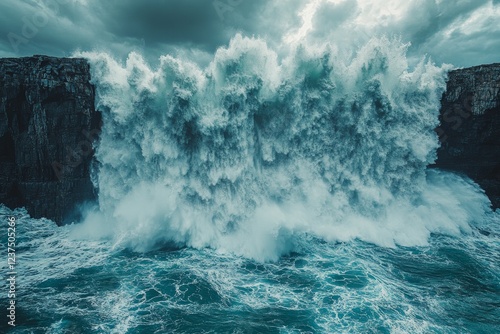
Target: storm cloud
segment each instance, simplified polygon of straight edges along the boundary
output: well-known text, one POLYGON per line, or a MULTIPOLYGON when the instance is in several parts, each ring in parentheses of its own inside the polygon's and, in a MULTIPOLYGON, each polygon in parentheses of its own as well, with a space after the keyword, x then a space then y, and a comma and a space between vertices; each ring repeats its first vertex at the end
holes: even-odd
POLYGON ((0 3, 0 57, 46 54, 57 56, 68 56, 77 51, 107 51, 122 59, 131 51, 140 52, 153 63, 160 55, 170 53, 207 63, 217 47, 227 44, 236 33, 264 38, 273 48, 278 49, 293 42, 348 44, 362 42, 374 36, 399 36, 403 42, 410 43, 409 56, 418 58, 428 54, 436 63, 450 63, 456 66, 469 66, 500 61, 500 0, 466 0, 458 1, 436 0, 395 1, 357 0, 293 0, 277 1, 255 0, 118 0, 103 1, 93 0, 5 0, 0 3))

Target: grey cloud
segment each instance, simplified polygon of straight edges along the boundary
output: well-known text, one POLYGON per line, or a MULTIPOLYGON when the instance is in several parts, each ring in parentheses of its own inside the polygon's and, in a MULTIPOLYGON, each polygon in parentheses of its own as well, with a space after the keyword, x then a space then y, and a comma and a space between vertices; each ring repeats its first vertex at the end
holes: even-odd
POLYGON ((483 19, 483 27, 480 32, 465 33, 461 31, 455 31, 450 34, 446 34, 453 26, 462 27, 469 18, 478 10, 495 3, 487 0, 469 0, 454 3, 446 2, 440 2, 438 6, 434 1, 427 1, 425 6, 420 8, 414 7, 407 14, 408 22, 400 25, 404 35, 412 44, 411 52, 415 55, 429 54, 437 63, 449 63, 461 67, 500 61, 500 32, 497 20, 483 19))
POLYGON ((411 5, 405 14, 404 19, 394 27, 396 31, 401 31, 404 36, 415 45, 419 45, 425 42, 433 36, 440 33, 444 29, 457 20, 465 18, 478 8, 488 3, 488 0, 469 0, 452 2, 448 1, 437 2, 434 0, 418 1, 411 5))
POLYGON ((23 2, 12 0, 4 0, 0 5, 1 20, 0 29, 3 38, 1 42, 1 54, 26 55, 37 53, 48 53, 58 55, 70 53, 77 48, 82 49, 109 49, 122 42, 134 49, 155 50, 159 52, 163 47, 171 50, 179 46, 189 47, 212 52, 219 46, 227 43, 234 32, 239 31, 249 34, 254 34, 253 27, 260 26, 255 17, 260 15, 267 2, 263 0, 244 1, 226 0, 147 0, 143 1, 127 0, 120 1, 116 0, 110 1, 87 0, 85 5, 75 0, 46 0, 23 2), (10 47, 7 34, 13 30, 22 38, 23 17, 32 17, 48 5, 51 8, 57 8, 57 15, 50 14, 49 22, 39 29, 36 38, 30 38, 29 43, 21 44, 18 51, 10 47), (224 4, 224 11, 217 11, 216 4, 224 4), (68 4, 58 6, 57 1, 63 2, 68 4))
POLYGON ((298 27, 302 24, 302 19, 298 16, 299 12, 308 2, 308 0, 296 0, 268 1, 250 11, 250 5, 252 1, 244 1, 240 7, 230 16, 228 21, 232 27, 232 31, 239 30, 257 36, 264 37, 268 43, 272 45, 280 44, 284 36, 291 30, 298 27))
MULTIPOLYGON (((263 37, 272 47, 279 49, 285 35, 301 26, 302 22, 298 14, 310 0, 144 0, 111 0, 107 1, 91 0, 1 0, 0 5, 0 56, 20 56, 36 54, 47 54, 66 57, 76 50, 86 51, 91 50, 107 51, 122 59, 131 51, 137 51, 145 55, 151 62, 155 62, 161 54, 170 53, 206 64, 217 47, 226 44, 237 31, 249 36, 263 37), (48 19, 46 23, 36 27, 37 33, 28 38, 22 37, 25 20, 31 20, 36 14, 40 24, 43 13, 48 19), (16 49, 9 40, 9 33, 25 38, 16 49)), ((347 0, 334 3, 323 2, 314 16, 310 40, 319 43, 331 42, 355 44, 366 39, 366 35, 399 35, 403 41, 412 43, 409 56, 417 58, 429 53, 436 62, 446 62, 461 66, 469 66, 484 62, 500 61, 500 36, 498 24, 485 19, 480 32, 448 31, 454 26, 459 26, 481 7, 487 5, 500 6, 500 0, 471 0, 453 1, 420 0, 409 3, 402 15, 382 24, 377 25, 367 31, 354 27, 353 22, 360 13, 359 1, 347 0)))
POLYGON ((372 17, 361 17, 362 13, 359 6, 363 1, 344 0, 336 3, 324 3, 320 5, 313 19, 313 30, 309 36, 316 43, 331 41, 342 44, 346 47, 352 44, 356 45, 373 37, 384 35, 391 37, 395 36, 400 37, 403 42, 411 44, 408 53, 411 63, 415 64, 425 55, 429 55, 436 63, 450 63, 460 67, 500 61, 500 44, 498 18, 493 23, 483 18, 483 26, 480 33, 466 33, 458 31, 450 35, 449 30, 456 26, 463 27, 466 21, 479 10, 483 10, 487 6, 498 5, 499 0, 493 2, 489 0, 471 0, 453 1, 422 0, 405 3, 404 10, 393 16, 387 15, 383 23, 365 27, 352 25, 355 19, 371 21, 372 17))
POLYGON ((324 31, 325 27, 329 30, 338 28, 341 25, 346 21, 353 17, 356 13, 358 6, 356 1, 346 1, 339 3, 331 3, 325 2, 321 4, 315 14, 313 19, 314 31, 319 32, 324 31))
POLYGON ((421 53, 425 50, 432 50, 432 57, 437 63, 448 62, 460 67, 498 62, 500 62, 500 28, 497 21, 492 19, 485 19, 483 22, 483 28, 479 31, 469 33, 458 30, 453 30, 449 36, 445 36, 441 33, 436 35, 421 47, 421 53))
POLYGON ((115 1, 94 3, 93 7, 97 15, 106 25, 109 32, 116 36, 144 39, 147 44, 165 43, 193 43, 202 47, 211 48, 225 41, 224 27, 210 1, 185 0, 181 1, 160 1, 156 0, 142 1, 127 0, 123 1, 115 1))
POLYGON ((34 53, 47 53, 61 56, 70 54, 72 49, 85 42, 91 38, 91 34, 75 25, 71 20, 64 16, 64 8, 75 5, 68 0, 51 0, 43 2, 32 1, 22 2, 18 2, 7 0, 1 4, 2 19, 0 27, 2 48, 1 53, 5 55, 19 56, 26 55, 30 55, 34 53))

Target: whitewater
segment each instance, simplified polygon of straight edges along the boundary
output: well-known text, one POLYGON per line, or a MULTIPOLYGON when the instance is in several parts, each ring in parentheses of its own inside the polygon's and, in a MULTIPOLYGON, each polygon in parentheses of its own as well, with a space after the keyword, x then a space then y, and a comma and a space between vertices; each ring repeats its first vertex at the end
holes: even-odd
POLYGON ((83 208, 84 221, 58 228, 51 221, 31 219, 21 208, 14 211, 0 206, 1 216, 17 216, 20 242, 18 253, 20 308, 19 333, 339 333, 454 333, 458 332, 493 333, 500 327, 500 213, 492 210, 483 190, 466 177, 427 167, 436 160, 439 105, 450 65, 437 66, 425 58, 411 67, 406 56, 408 46, 393 38, 374 38, 352 52, 332 44, 319 47, 297 46, 285 54, 270 47, 263 39, 235 35, 227 46, 219 48, 208 66, 165 54, 154 68, 135 52, 123 63, 100 51, 75 54, 89 60, 96 93, 96 108, 102 112, 102 130, 96 149, 92 178, 100 197, 97 204, 83 208))

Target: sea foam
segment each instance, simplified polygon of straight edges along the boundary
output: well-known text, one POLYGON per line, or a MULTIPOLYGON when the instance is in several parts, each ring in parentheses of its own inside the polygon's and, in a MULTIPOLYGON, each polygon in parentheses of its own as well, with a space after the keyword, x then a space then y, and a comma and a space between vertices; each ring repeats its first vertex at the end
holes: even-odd
POLYGON ((452 174, 426 168, 436 157, 439 101, 445 87, 447 66, 439 67, 424 59, 411 70, 405 57, 407 46, 395 39, 373 38, 350 57, 331 46, 315 48, 299 45, 284 56, 272 50, 263 40, 236 35, 227 46, 217 50, 209 66, 203 68, 187 60, 162 55, 158 68, 151 68, 139 54, 131 53, 124 65, 102 52, 78 54, 89 59, 97 95, 97 108, 103 112, 103 128, 96 152, 95 186, 99 189, 99 207, 88 213, 84 223, 74 227, 76 235, 106 236, 137 251, 146 251, 164 244, 201 248, 208 247, 264 261, 273 260, 290 251, 300 251, 300 238, 307 234, 329 241, 347 241, 357 239, 389 247, 397 245, 425 245, 431 233, 459 234, 470 230, 470 224, 488 214, 488 201, 481 189, 470 181, 452 174))

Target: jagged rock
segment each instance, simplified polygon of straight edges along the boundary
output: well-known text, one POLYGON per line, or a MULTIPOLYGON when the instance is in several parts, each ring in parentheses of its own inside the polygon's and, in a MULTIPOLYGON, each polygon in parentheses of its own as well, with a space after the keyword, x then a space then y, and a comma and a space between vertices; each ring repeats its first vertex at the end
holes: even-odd
POLYGON ((0 202, 12 208, 25 206, 32 217, 45 217, 62 224, 74 219, 76 204, 94 200, 96 196, 91 182, 89 169, 93 156, 92 144, 98 135, 100 127, 100 115, 94 108, 94 88, 90 83, 90 74, 89 65, 86 60, 36 56, 24 58, 0 58, 0 202))
POLYGON ((486 192, 495 208, 500 207, 500 64, 492 64, 450 71, 446 91, 443 95, 440 116, 441 126, 436 130, 441 140, 441 147, 438 151, 438 159, 435 166, 440 168, 464 173, 480 185, 486 192))

